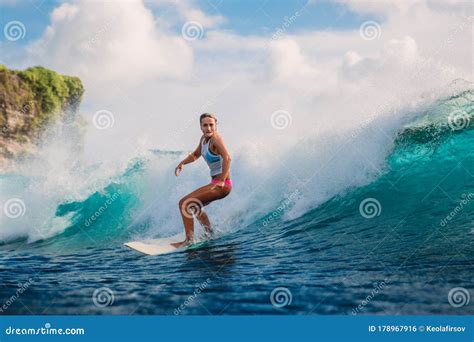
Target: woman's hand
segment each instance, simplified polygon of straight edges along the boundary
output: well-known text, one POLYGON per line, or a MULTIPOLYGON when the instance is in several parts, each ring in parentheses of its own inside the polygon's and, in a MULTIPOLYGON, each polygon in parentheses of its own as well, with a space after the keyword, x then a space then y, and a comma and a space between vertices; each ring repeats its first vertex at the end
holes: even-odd
POLYGON ((175 169, 175 173, 176 177, 179 176, 180 172, 181 172, 184 165, 182 162, 180 163, 179 163, 177 167, 175 169))
POLYGON ((222 189, 225 185, 225 181, 221 180, 219 182, 214 184, 216 187, 222 189))

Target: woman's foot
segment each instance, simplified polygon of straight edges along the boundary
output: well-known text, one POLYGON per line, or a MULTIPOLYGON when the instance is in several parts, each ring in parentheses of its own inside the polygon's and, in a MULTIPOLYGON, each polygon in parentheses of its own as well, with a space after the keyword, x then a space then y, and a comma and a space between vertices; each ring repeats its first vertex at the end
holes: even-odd
POLYGON ((171 247, 172 246, 176 248, 179 248, 187 246, 193 243, 189 240, 185 240, 185 241, 173 243, 171 243, 171 247))

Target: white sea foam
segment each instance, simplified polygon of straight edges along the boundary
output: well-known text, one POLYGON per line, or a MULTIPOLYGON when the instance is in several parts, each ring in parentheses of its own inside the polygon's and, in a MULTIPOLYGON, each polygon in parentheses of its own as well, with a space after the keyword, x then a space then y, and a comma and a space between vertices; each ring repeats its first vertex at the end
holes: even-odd
MULTIPOLYGON (((296 217, 317 206, 331 197, 352 188, 368 184, 384 172, 385 160, 392 149, 395 135, 404 125, 420 115, 438 99, 453 95, 453 87, 460 87, 458 82, 433 93, 421 93, 395 101, 396 105, 374 106, 375 110, 355 113, 359 118, 365 116, 367 120, 353 119, 343 123, 327 115, 320 120, 317 128, 297 137, 295 145, 284 131, 265 137, 259 136, 231 148, 234 189, 229 196, 206 207, 211 221, 219 231, 227 231, 238 229, 274 211, 288 219, 296 217), (286 203, 284 209, 280 212, 281 202, 286 203)), ((55 130, 45 141, 36 156, 24 162, 15 174, 3 175, 0 181, 0 202, 3 207, 10 198, 19 198, 24 202, 25 214, 15 218, 8 217, 3 210, 1 217, 0 241, 8 241, 17 238, 27 238, 30 242, 51 237, 62 232, 72 224, 72 214, 56 218, 57 205, 73 201, 83 201, 96 191, 101 191, 112 182, 131 182, 128 186, 138 198, 139 205, 131 213, 130 229, 140 226, 148 227, 139 237, 163 236, 173 234, 182 230, 182 223, 177 204, 181 197, 209 182, 208 169, 202 160, 186 165, 179 178, 174 177, 174 167, 187 153, 152 153, 145 145, 134 148, 133 153, 118 159, 91 164, 83 157, 76 143, 70 141, 65 131, 55 130), (139 159, 144 165, 139 177, 124 176, 125 170, 139 159)))

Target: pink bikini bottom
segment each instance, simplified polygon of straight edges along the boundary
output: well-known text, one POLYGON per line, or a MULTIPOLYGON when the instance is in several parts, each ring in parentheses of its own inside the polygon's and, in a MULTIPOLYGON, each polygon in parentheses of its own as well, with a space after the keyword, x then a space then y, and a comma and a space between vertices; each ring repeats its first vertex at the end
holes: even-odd
MULTIPOLYGON (((224 181, 224 184, 231 187, 232 189, 232 180, 228 179, 224 181)), ((218 179, 212 179, 211 182, 211 184, 216 184, 220 182, 218 179)))

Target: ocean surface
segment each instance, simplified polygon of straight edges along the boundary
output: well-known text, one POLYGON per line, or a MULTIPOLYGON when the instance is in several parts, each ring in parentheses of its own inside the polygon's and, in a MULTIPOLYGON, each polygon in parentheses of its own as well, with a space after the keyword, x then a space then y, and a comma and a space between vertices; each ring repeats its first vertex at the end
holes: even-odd
POLYGON ((215 238, 194 249, 156 257, 145 256, 124 247, 123 243, 131 240, 169 236, 182 231, 177 203, 181 196, 208 182, 205 165, 193 165, 195 172, 176 180, 172 171, 185 152, 154 150, 131 159, 123 169, 104 169, 99 166, 55 168, 59 163, 43 162, 25 172, 0 174, 2 212, 0 236, 0 314, 161 314, 165 315, 290 314, 314 315, 319 314, 448 314, 459 315, 474 314, 474 91, 464 90, 450 96, 436 99, 422 109, 409 114, 409 118, 388 133, 375 121, 347 135, 341 134, 323 144, 306 140, 291 153, 292 163, 277 162, 272 155, 262 153, 257 159, 272 159, 274 171, 263 169, 263 175, 252 175, 254 162, 239 157, 233 158, 233 191, 227 198, 209 205, 208 212, 217 232, 215 238))

